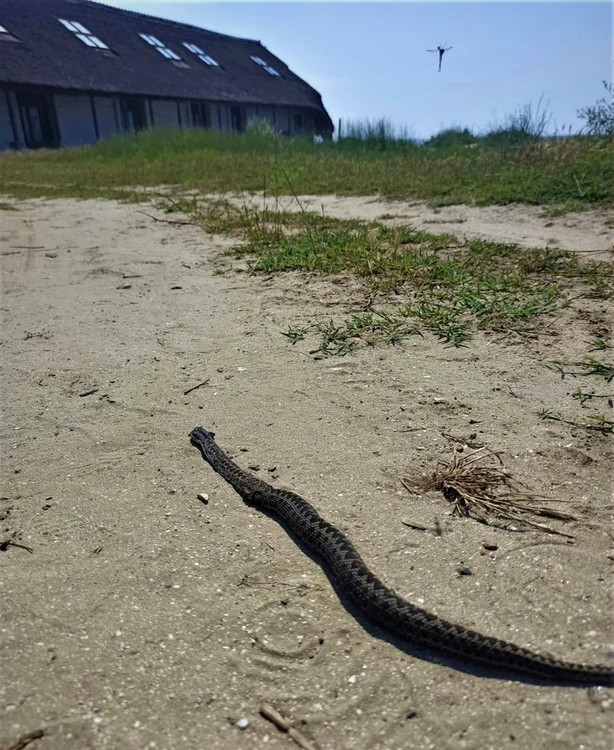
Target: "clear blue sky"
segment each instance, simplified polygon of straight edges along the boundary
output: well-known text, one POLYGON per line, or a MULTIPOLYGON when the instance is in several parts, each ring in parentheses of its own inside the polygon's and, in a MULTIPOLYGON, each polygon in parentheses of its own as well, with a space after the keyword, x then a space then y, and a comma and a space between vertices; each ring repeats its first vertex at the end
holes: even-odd
POLYGON ((612 80, 613 15, 611 2, 414 2, 152 2, 104 0, 107 4, 197 25, 212 30, 259 40, 320 92, 335 125, 339 118, 378 118, 383 116, 410 127, 417 136, 425 136, 454 123, 480 130, 527 102, 536 106, 542 93, 557 126, 582 125, 575 115, 577 108, 594 102, 604 94, 601 80, 612 80), (454 48, 445 54, 441 73, 437 73, 437 55, 425 51, 441 42, 454 48))

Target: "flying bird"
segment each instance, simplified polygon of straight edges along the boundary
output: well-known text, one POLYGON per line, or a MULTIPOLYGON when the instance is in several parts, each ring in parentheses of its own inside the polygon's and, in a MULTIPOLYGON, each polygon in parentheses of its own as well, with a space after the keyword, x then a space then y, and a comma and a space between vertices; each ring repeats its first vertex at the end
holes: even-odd
POLYGON ((441 72, 441 68, 443 56, 445 52, 453 48, 454 47, 445 47, 446 42, 442 45, 438 45, 436 49, 428 50, 426 51, 431 52, 438 52, 439 56, 439 61, 438 72, 441 72))

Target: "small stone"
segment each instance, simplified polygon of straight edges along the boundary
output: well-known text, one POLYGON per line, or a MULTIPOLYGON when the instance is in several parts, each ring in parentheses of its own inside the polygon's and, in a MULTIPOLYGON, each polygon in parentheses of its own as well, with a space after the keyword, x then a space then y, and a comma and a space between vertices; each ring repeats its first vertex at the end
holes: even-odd
POLYGON ((443 404, 447 403, 447 399, 440 397, 437 397, 433 398, 433 403, 436 404, 443 404))
POLYGON ((267 468, 267 471, 271 473, 276 471, 277 467, 276 466, 272 466, 267 468))
POLYGON ((249 726, 249 720, 246 718, 240 718, 236 723, 236 725, 239 729, 244 730, 249 726))
POLYGON ((467 567, 460 567, 457 569, 460 576, 469 576, 473 574, 471 569, 467 567))
POLYGON ((172 287, 171 285, 171 290, 181 290, 183 287, 179 285, 173 285, 172 287))
POLYGON ((248 468, 253 471, 259 471, 260 469, 260 465, 258 464, 251 464, 253 465, 248 465, 248 468))
POLYGON ((42 509, 46 511, 52 507, 51 504, 47 503, 46 504, 42 506, 42 509))
POLYGON ((199 493, 197 496, 198 499, 205 504, 208 504, 209 500, 209 497, 207 493, 199 493))
POLYGON ((45 256, 51 258, 56 258, 58 257, 58 253, 52 252, 49 252, 45 253, 45 256))
POLYGON ((498 545, 495 541, 485 539, 482 543, 484 549, 493 551, 498 549, 498 545))
POLYGON ((118 285, 120 286, 116 287, 119 290, 127 290, 132 288, 132 285, 128 283, 129 284, 118 285))

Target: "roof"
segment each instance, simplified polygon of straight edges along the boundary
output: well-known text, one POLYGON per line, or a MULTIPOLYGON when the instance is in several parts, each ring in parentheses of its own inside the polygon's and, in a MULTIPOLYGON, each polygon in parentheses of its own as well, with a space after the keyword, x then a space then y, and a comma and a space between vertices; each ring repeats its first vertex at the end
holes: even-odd
POLYGON ((126 94, 269 105, 305 107, 317 110, 332 125, 318 92, 288 68, 286 64, 270 52, 258 41, 229 36, 189 25, 108 6, 88 0, 0 0, 0 26, 20 41, 10 41, 0 32, 0 82, 115 94, 126 94), (107 46, 110 51, 89 46, 57 19, 77 22, 107 46), (182 60, 177 62, 165 56, 138 35, 146 34, 156 38, 182 60), (195 45, 220 65, 208 65, 183 44, 195 45), (271 75, 264 66, 253 61, 251 57, 257 57, 278 72, 280 76, 271 75))

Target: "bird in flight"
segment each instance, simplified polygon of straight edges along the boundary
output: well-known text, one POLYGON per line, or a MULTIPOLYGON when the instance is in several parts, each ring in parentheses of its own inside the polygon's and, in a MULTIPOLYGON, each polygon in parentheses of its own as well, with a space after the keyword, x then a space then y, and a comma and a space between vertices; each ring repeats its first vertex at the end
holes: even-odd
POLYGON ((438 52, 439 56, 439 61, 438 72, 441 72, 441 66, 444 53, 454 47, 445 47, 445 43, 442 45, 438 45, 436 49, 428 50, 426 51, 431 52, 438 52))

